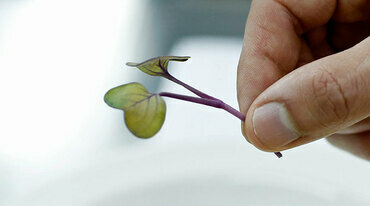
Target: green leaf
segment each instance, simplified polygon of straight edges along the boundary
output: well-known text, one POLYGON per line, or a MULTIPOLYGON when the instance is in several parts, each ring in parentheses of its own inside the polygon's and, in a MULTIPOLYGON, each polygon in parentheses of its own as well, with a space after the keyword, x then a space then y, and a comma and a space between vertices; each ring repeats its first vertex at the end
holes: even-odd
POLYGON ((178 61, 182 62, 186 61, 191 57, 187 56, 160 56, 162 57, 158 57, 150 59, 141 63, 134 63, 130 62, 126 63, 127 66, 136 67, 140 69, 142 71, 150 75, 155 76, 167 76, 168 74, 168 70, 167 68, 169 61, 178 61))
POLYGON ((110 106, 114 108, 124 110, 124 116, 125 122, 129 130, 136 136, 140 138, 149 138, 155 135, 159 131, 163 124, 165 119, 166 110, 166 106, 164 100, 157 94, 152 94, 148 92, 144 86, 138 83, 130 83, 123 85, 119 86, 112 89, 107 92, 104 97, 104 101, 110 106))

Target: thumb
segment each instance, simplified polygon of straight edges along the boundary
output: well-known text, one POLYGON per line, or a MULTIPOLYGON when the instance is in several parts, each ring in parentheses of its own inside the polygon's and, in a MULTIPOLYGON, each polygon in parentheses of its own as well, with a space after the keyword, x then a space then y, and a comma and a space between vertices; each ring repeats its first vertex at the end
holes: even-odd
POLYGON ((293 71, 276 82, 258 96, 249 109, 244 126, 244 133, 250 142, 260 149, 267 151, 280 151, 301 145, 332 134, 339 130, 352 125, 370 116, 370 36, 357 45, 345 51, 326 57, 305 65, 293 71))

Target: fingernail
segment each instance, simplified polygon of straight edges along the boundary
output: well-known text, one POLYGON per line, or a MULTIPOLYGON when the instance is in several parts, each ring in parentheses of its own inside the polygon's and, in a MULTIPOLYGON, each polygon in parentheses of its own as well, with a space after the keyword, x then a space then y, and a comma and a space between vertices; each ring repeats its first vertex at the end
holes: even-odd
POLYGON ((268 147, 274 148, 278 148, 283 146, 295 140, 300 136, 292 121, 292 120, 286 108, 280 103, 272 102, 273 103, 268 103, 258 108, 254 111, 253 118, 253 126, 256 137, 257 136, 261 143, 268 147))

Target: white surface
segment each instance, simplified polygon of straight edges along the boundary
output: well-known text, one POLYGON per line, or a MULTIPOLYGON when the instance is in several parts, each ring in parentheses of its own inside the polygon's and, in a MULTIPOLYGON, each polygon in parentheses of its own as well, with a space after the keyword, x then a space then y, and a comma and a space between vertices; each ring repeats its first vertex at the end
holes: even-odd
MULTIPOLYGON (((174 101, 167 101, 168 112, 165 125, 157 136, 130 147, 125 146, 107 151, 96 152, 73 163, 80 163, 73 170, 12 201, 8 205, 129 205, 133 206, 156 205, 272 205, 318 205, 339 205, 366 206, 370 201, 370 168, 368 162, 356 158, 332 147, 324 141, 320 141, 284 152, 284 158, 278 159, 272 154, 258 151, 246 142, 239 132, 239 120, 226 113, 199 105, 178 102, 174 101)), ((235 72, 241 43, 239 39, 195 38, 182 41, 173 49, 173 54, 193 55, 189 63, 172 63, 170 70, 179 78, 222 99, 236 107, 235 90, 235 72)), ((179 92, 183 89, 170 82, 164 82, 162 90, 179 92)))
POLYGON ((215 142, 211 144, 176 144, 170 146, 158 146, 148 145, 125 151, 118 150, 102 155, 94 155, 94 163, 85 166, 81 169, 63 178, 29 194, 17 201, 15 205, 132 205, 136 206, 147 205, 234 205, 288 205, 365 205, 368 200, 366 187, 361 188, 361 184, 366 184, 366 179, 359 181, 353 175, 365 177, 370 170, 358 170, 364 162, 352 159, 348 156, 327 148, 323 145, 319 145, 310 150, 314 154, 310 158, 307 154, 307 150, 287 154, 283 160, 264 155, 256 155, 255 151, 249 149, 247 144, 236 145, 225 142, 215 142), (344 168, 342 164, 351 160, 353 168, 344 168), (343 161, 335 161, 336 157, 343 161), (324 158, 317 159, 322 154, 324 158))

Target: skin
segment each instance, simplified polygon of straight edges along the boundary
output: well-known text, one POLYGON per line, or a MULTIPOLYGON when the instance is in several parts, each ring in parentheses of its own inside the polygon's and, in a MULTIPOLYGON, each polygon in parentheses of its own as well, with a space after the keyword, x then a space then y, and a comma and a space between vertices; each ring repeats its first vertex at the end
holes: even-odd
POLYGON ((247 140, 261 150, 272 152, 289 149, 326 137, 331 144, 367 160, 370 160, 370 11, 370 0, 253 0, 246 27, 242 51, 238 68, 237 86, 239 107, 241 112, 246 115, 246 120, 242 127, 242 131, 247 140), (254 132, 252 119, 254 111, 259 107, 270 102, 278 102, 283 104, 289 112, 300 135, 299 138, 283 146, 277 147, 261 143, 260 139, 254 132))

